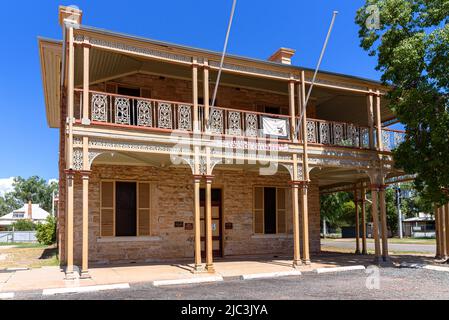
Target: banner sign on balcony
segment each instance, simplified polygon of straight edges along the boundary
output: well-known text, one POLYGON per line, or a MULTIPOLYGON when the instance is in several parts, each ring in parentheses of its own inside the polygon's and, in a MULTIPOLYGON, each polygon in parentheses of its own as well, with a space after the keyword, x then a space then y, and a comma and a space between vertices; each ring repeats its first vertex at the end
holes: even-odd
POLYGON ((288 128, 288 120, 286 119, 275 118, 264 116, 261 117, 262 122, 262 126, 263 134, 267 136, 274 136, 279 138, 283 138, 287 139, 289 137, 288 128))

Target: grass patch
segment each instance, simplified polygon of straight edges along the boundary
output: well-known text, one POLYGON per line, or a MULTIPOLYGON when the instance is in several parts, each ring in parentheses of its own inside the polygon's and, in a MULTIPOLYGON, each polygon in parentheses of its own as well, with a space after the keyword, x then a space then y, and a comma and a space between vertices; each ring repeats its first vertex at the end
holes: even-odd
POLYGON ((59 266, 58 251, 55 246, 37 246, 33 244, 35 246, 27 247, 17 247, 5 248, 0 251, 4 258, 0 262, 0 269, 7 268, 19 267, 34 268, 40 268, 46 266, 59 266))
POLYGON ((46 248, 47 246, 42 244, 36 243, 0 243, 0 247, 5 246, 13 246, 17 248, 46 248))

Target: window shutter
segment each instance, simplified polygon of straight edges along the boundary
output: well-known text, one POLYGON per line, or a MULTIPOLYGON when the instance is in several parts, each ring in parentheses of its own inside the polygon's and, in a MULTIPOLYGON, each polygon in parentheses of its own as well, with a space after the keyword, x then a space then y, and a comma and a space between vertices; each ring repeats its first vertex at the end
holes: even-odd
POLYGON ((114 215, 115 207, 114 186, 114 182, 107 182, 103 181, 105 182, 101 182, 101 202, 100 215, 101 227, 100 233, 102 237, 110 237, 114 236, 114 215))
POLYGON ((286 233, 291 234, 293 231, 293 226, 292 224, 293 214, 292 195, 291 188, 287 188, 286 191, 286 216, 286 233))
POLYGON ((263 234, 264 232, 264 188, 262 187, 255 187, 254 190, 254 233, 259 234, 263 234))
POLYGON ((150 211, 151 206, 150 193, 150 183, 139 183, 138 186, 138 236, 150 236, 150 211))
POLYGON ((277 196, 277 233, 286 233, 286 189, 284 188, 278 188, 276 198, 277 196))

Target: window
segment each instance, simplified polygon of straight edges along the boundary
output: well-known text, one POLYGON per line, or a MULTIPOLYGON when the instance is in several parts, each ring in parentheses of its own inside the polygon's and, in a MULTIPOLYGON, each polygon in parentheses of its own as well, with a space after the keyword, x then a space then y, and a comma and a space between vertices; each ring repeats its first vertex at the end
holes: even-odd
MULTIPOLYGON (((198 104, 200 105, 204 105, 204 99, 203 97, 199 97, 198 100, 198 104)), ((212 100, 210 97, 209 102, 209 106, 212 106, 212 100)), ((215 106, 219 105, 218 104, 217 98, 215 101, 215 106)))
POLYGON ((259 234, 277 234, 286 233, 286 195, 287 193, 285 188, 267 187, 254 187, 254 233, 259 234))
POLYGON ((272 106, 260 104, 258 104, 256 108, 256 111, 264 113, 272 114, 277 115, 288 115, 289 113, 289 112, 288 108, 286 108, 278 106, 272 106))
POLYGON ((102 237, 114 237, 151 236, 150 226, 151 196, 151 184, 144 182, 101 181, 100 222, 100 233, 102 237))
POLYGON ((13 218, 19 219, 23 219, 25 215, 24 213, 13 213, 13 218))
POLYGON ((120 86, 118 86, 117 89, 117 94, 126 96, 135 97, 140 97, 141 95, 140 88, 132 88, 120 86))

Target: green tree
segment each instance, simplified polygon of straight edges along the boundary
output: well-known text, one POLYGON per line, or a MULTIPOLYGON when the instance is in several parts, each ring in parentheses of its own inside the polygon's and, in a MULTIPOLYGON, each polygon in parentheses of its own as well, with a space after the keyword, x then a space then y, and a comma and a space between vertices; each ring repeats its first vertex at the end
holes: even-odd
POLYGON ((39 243, 42 244, 46 245, 50 245, 56 242, 56 218, 51 215, 49 215, 46 220, 46 223, 39 223, 36 228, 37 232, 36 233, 36 237, 39 243))
POLYGON ((12 193, 7 193, 3 196, 0 196, 0 216, 6 215, 7 214, 15 210, 20 208, 23 204, 15 198, 13 197, 12 193))
POLYGON ((377 56, 377 70, 382 72, 382 81, 392 87, 389 93, 390 107, 406 130, 406 139, 394 152, 395 164, 407 173, 418 174, 414 184, 425 201, 443 204, 449 202, 449 194, 444 191, 449 189, 449 163, 448 159, 449 149, 449 79, 448 75, 449 65, 449 0, 366 0, 365 5, 357 11, 356 22, 360 27, 359 36, 361 40, 361 47, 368 51, 371 56, 377 56))
POLYGON ((47 211, 51 211, 52 203, 52 192, 58 189, 58 184, 54 182, 48 184, 46 180, 37 176, 33 176, 25 180, 23 177, 18 177, 14 179, 12 195, 18 201, 23 204, 28 202, 30 200, 34 203, 39 204, 43 209, 47 211))
POLYGON ((355 207, 354 203, 352 199, 352 194, 345 192, 338 192, 340 193, 335 193, 323 195, 320 197, 321 219, 325 218, 328 224, 333 227, 340 228, 344 226, 353 225, 352 221, 353 217, 355 220, 355 207))
POLYGON ((23 219, 15 222, 8 228, 11 232, 11 230, 20 231, 32 231, 36 229, 36 226, 31 220, 23 219))

